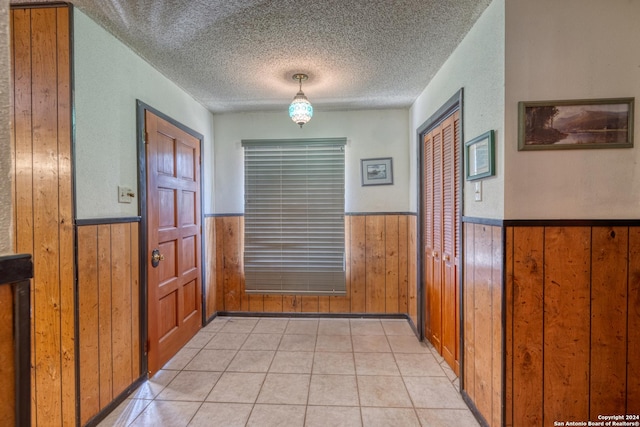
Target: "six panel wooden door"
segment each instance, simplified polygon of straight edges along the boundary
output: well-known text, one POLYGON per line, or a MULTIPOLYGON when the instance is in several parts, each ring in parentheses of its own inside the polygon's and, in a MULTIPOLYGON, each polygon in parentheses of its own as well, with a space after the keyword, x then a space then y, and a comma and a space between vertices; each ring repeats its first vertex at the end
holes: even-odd
POLYGON ((145 112, 147 183, 148 249, 147 261, 148 295, 148 364, 149 376, 158 371, 200 328, 202 323, 201 308, 201 272, 200 175, 200 141, 195 137, 148 111, 145 112))
POLYGON ((425 335, 442 355, 455 372, 459 374, 459 315, 460 311, 458 279, 460 260, 460 232, 459 228, 460 214, 460 151, 459 112, 457 111, 424 136, 423 147, 423 184, 422 182, 424 219, 423 228, 423 275, 425 283, 425 335))

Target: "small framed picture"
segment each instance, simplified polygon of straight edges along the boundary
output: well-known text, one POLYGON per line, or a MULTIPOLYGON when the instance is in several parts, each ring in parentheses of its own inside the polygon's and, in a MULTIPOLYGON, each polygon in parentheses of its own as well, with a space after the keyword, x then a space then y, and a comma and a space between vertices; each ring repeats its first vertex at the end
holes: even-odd
POLYGON ((392 158, 387 158, 361 159, 361 172, 362 186, 379 185, 389 185, 393 184, 393 175, 392 158))
POLYGON ((471 181, 495 175, 494 143, 494 131, 491 130, 465 143, 465 154, 466 180, 471 181))

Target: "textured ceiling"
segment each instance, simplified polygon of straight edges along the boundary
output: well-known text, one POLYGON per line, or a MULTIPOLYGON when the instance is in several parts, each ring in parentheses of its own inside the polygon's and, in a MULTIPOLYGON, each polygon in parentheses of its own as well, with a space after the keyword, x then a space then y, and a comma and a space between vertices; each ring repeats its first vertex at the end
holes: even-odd
POLYGON ((304 2, 296 0, 70 0, 74 5, 113 34, 213 112, 285 109, 299 87, 291 75, 300 72, 310 75, 303 84, 303 90, 316 109, 332 110, 409 107, 464 36, 491 0, 320 0, 304 2))

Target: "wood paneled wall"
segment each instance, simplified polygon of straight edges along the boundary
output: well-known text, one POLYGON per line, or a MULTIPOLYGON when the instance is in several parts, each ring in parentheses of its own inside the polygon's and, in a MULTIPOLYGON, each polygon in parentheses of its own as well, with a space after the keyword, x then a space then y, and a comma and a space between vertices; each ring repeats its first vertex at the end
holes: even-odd
POLYGON ((205 226, 207 259, 207 316, 211 315, 218 311, 277 312, 347 313, 407 313, 417 325, 416 278, 416 215, 347 215, 345 220, 346 255, 347 263, 347 296, 308 296, 248 295, 244 292, 242 259, 244 218, 240 216, 229 216, 207 217, 205 226))
POLYGON ((68 6, 63 7, 13 8, 10 13, 12 68, 12 129, 14 165, 13 191, 15 252, 33 254, 34 272, 32 299, 32 424, 37 425, 73 425, 76 417, 74 297, 74 241, 71 161, 70 10, 68 6))
POLYGON ((205 287, 205 291, 203 295, 205 299, 205 318, 209 318, 215 314, 219 305, 218 300, 216 280, 216 269, 217 263, 216 243, 217 239, 216 228, 216 222, 214 217, 205 217, 203 226, 204 232, 202 237, 204 240, 204 261, 203 270, 204 274, 203 281, 205 287))
POLYGON ((16 397, 15 378, 16 370, 14 331, 14 300, 12 286, 0 283, 0 376, 3 380, 0 384, 0 419, 8 425, 16 425, 16 412, 15 414, 16 397))
POLYGON ((31 426, 31 339, 30 335, 31 329, 31 300, 30 296, 33 273, 33 266, 30 254, 0 256, 0 379, 0 419, 3 425, 12 426, 31 426))
POLYGON ((502 421, 502 404, 503 400, 502 387, 502 338, 503 264, 502 227, 482 224, 465 223, 463 235, 464 243, 463 298, 464 321, 462 326, 464 341, 463 377, 462 388, 467 395, 474 403, 477 409, 490 426, 500 426, 502 421))
POLYGON ((598 414, 638 414, 640 409, 640 285, 640 226, 526 226, 506 228, 506 426, 551 425, 555 421, 576 421, 597 420, 598 414))
POLYGON ((94 416, 141 376, 140 357, 140 297, 139 234, 139 223, 126 223, 78 226, 78 299, 80 407, 80 418, 82 425, 94 416))

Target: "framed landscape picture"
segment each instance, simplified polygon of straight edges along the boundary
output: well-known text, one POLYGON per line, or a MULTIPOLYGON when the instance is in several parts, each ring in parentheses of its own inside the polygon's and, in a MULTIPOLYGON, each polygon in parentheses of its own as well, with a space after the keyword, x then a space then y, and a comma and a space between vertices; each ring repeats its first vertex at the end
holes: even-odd
POLYGON ((393 184, 393 177, 392 158, 376 158, 374 159, 361 159, 361 172, 362 186, 377 185, 389 185, 393 184))
POLYGON ((549 101, 520 102, 518 114, 518 147, 519 151, 530 150, 576 149, 595 148, 624 148, 633 147, 633 132, 634 98, 549 101))

